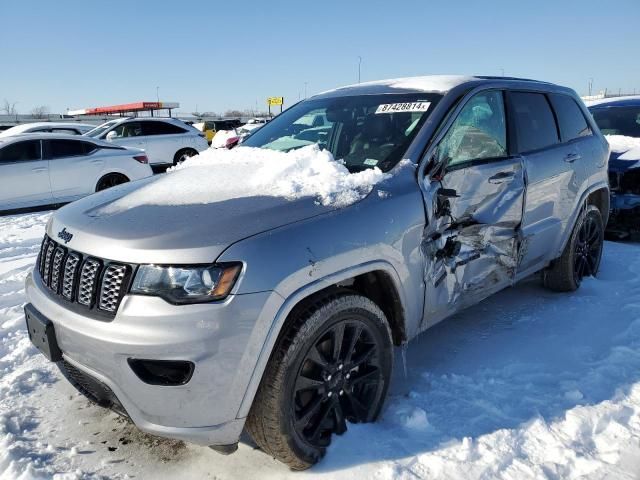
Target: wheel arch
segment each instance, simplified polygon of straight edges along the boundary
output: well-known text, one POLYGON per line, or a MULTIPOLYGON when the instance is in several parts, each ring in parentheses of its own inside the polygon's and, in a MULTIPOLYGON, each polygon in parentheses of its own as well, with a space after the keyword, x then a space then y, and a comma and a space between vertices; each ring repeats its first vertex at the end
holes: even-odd
POLYGON ((608 184, 605 180, 594 184, 583 192, 575 206, 572 216, 568 219, 559 248, 554 259, 560 256, 564 250, 569 240, 582 211, 584 205, 594 205, 600 210, 605 229, 609 214, 610 196, 608 184))
POLYGON ((384 312, 391 329, 394 344, 399 345, 407 341, 404 294, 398 274, 390 264, 382 261, 372 262, 339 272, 317 280, 302 287, 285 299, 275 316, 259 355, 236 418, 243 418, 247 416, 269 360, 281 337, 297 312, 326 296, 342 292, 350 292, 362 295, 374 301, 384 312))
POLYGON ((115 175, 123 177, 126 179, 126 182, 130 182, 131 180, 127 174, 119 170, 115 169, 114 169, 100 175, 95 183, 94 191, 97 191, 98 187, 103 180, 110 176, 115 175))

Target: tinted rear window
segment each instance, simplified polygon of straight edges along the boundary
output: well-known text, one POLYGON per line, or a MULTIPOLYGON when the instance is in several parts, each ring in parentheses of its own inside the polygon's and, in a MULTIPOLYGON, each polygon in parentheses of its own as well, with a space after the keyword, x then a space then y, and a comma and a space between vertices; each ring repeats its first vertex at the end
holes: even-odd
POLYGON ((563 141, 569 141, 581 137, 591 135, 591 130, 580 108, 574 99, 567 95, 559 94, 551 94, 549 97, 553 106, 557 116, 561 134, 563 141))
POLYGON ((537 93, 516 92, 512 92, 510 96, 511 100, 513 115, 513 125, 514 123, 520 153, 531 151, 547 147, 558 143, 558 133, 555 119, 548 101, 545 95, 537 93))
POLYGON ((85 142, 69 140, 49 140, 49 150, 51 159, 85 155, 86 149, 85 142))
POLYGON ((143 135, 156 135, 173 134, 177 134, 186 132, 186 129, 181 128, 176 125, 159 121, 142 121, 143 135))

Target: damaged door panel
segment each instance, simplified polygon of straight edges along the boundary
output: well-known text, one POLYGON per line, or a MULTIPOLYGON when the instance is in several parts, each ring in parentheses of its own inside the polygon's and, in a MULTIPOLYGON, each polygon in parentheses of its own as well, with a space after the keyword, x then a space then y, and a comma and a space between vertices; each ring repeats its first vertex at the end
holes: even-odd
POLYGON ((445 134, 434 148, 430 175, 423 179, 427 219, 422 246, 425 264, 425 299, 423 328, 427 328, 455 311, 477 302, 513 282, 516 274, 525 191, 525 175, 522 157, 511 155, 507 134, 504 94, 501 90, 486 90, 473 95, 461 108, 445 134))
POLYGON ((519 156, 482 165, 472 166, 446 173, 441 181, 425 179, 430 184, 427 189, 427 202, 432 204, 429 224, 425 230, 424 243, 426 296, 425 301, 425 329, 455 311, 477 302, 510 284, 516 273, 519 243, 519 227, 521 223, 525 188, 525 179, 522 161, 519 156), (442 196, 442 189, 456 192, 456 196, 442 196))

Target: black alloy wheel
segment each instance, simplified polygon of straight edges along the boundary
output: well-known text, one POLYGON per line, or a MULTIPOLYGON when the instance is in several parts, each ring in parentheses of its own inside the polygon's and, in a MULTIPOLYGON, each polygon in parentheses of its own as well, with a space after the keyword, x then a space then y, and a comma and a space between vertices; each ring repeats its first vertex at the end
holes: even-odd
POLYGON ((354 318, 343 321, 332 326, 317 339, 304 358, 297 376, 293 393, 295 428, 299 435, 314 446, 325 447, 329 445, 332 433, 341 434, 347 430, 346 421, 357 423, 370 422, 375 415, 375 408, 385 390, 385 384, 378 354, 382 346, 376 343, 375 337, 366 324, 354 318))

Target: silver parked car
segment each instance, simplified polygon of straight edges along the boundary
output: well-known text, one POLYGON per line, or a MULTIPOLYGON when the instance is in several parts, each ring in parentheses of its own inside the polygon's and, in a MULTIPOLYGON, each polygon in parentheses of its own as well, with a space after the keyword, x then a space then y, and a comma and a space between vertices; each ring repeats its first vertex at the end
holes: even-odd
POLYGON ((127 416, 144 431, 203 444, 227 453, 233 451, 245 426, 260 448, 295 469, 305 469, 320 459, 334 434, 344 434, 349 422, 371 422, 380 414, 390 380, 394 345, 401 345, 443 319, 536 272, 543 272, 544 284, 554 291, 573 291, 598 270, 608 212, 607 144, 575 91, 548 83, 519 79, 483 77, 422 77, 357 85, 327 92, 298 103, 248 137, 244 146, 288 150, 304 144, 299 119, 321 113, 330 131, 309 138, 355 173, 376 167, 389 175, 361 199, 345 206, 326 204, 311 196, 292 199, 257 195, 212 203, 170 204, 141 203, 126 209, 99 213, 125 196, 145 197, 137 185, 124 186, 81 200, 58 211, 49 222, 36 268, 25 283, 30 304, 24 308, 32 342, 88 397, 127 416))
POLYGON ((147 177, 153 174, 143 150, 121 147, 105 142, 76 135, 45 133, 32 133, 0 138, 0 212, 67 203, 93 193, 122 183, 147 177))
POLYGON ((92 138, 103 139, 118 145, 144 149, 153 168, 161 169, 178 163, 205 150, 209 147, 204 134, 195 128, 177 119, 169 118, 124 118, 109 121, 84 134, 92 138))
POLYGON ((83 134, 95 128, 95 125, 70 122, 35 122, 17 125, 0 132, 0 137, 4 137, 27 133, 53 133, 79 135, 83 134))

